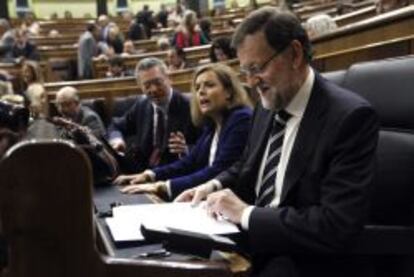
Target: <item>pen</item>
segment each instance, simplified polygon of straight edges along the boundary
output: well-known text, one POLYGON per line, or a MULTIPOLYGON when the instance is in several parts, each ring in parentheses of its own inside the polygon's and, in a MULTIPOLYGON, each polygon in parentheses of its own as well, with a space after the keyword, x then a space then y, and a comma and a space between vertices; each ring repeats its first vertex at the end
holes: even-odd
POLYGON ((167 257, 171 255, 171 252, 168 251, 164 249, 160 249, 158 250, 152 251, 139 254, 137 257, 142 258, 154 258, 167 257))

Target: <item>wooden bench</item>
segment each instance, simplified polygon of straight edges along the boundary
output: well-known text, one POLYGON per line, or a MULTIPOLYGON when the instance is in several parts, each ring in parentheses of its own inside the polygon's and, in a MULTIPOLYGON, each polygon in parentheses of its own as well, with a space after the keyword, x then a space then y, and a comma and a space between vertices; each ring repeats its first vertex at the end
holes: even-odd
POLYGON ((379 15, 372 18, 361 21, 339 28, 335 31, 320 36, 312 39, 313 46, 316 56, 339 51, 386 40, 410 35, 413 33, 414 19, 414 6, 409 6, 388 13, 379 15))
MULTIPOLYGON (((122 57, 125 67, 129 69, 133 70, 138 62, 143 59, 149 57, 156 57, 160 59, 165 60, 167 56, 167 51, 159 51, 155 52, 150 52, 141 54, 133 55, 122 57)), ((210 45, 199 46, 186 48, 184 50, 186 54, 187 60, 192 64, 197 64, 202 59, 208 58, 209 53, 210 45)), ((93 64, 94 74, 95 78, 103 78, 108 69, 108 63, 106 60, 98 59, 94 59, 93 64)))
POLYGON ((372 6, 365 7, 346 14, 334 17, 334 20, 338 27, 346 26, 347 25, 370 18, 376 15, 376 9, 375 5, 370 5, 372 6))
POLYGON ((414 54, 414 34, 409 36, 408 36, 362 46, 344 50, 315 57, 312 65, 321 72, 326 72, 344 69, 346 69, 351 65, 358 62, 369 61, 414 54))

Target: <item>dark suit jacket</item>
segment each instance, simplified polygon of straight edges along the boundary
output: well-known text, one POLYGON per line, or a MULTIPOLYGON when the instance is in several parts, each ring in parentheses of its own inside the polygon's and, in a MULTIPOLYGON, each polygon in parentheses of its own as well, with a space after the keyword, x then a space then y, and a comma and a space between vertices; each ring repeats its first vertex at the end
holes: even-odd
POLYGON ((177 196, 180 192, 210 180, 229 167, 240 158, 246 143, 250 126, 250 121, 252 114, 251 109, 246 107, 239 107, 231 110, 225 115, 217 146, 215 159, 211 166, 208 165, 210 153, 210 149, 215 130, 215 126, 209 122, 195 145, 192 149, 189 155, 171 164, 153 169, 156 175, 156 180, 162 180, 171 179, 171 191, 173 197, 177 196))
MULTIPOLYGON (((269 266, 274 260, 282 256, 289 258, 301 276, 339 276, 348 270, 353 270, 352 274, 344 276, 359 276, 352 267, 355 263, 342 256, 340 260, 336 254, 346 252, 346 248, 352 245, 352 239, 360 230, 367 217, 370 186, 374 175, 375 153, 378 136, 378 118, 368 102, 358 96, 329 82, 317 74, 309 101, 299 128, 286 170, 280 204, 277 208, 255 208, 250 216, 249 227, 247 234, 249 249, 253 256, 253 264, 256 270, 273 270, 269 266)), ((232 187, 240 197, 250 204, 254 204, 256 182, 272 119, 272 112, 259 107, 255 111, 250 136, 242 159, 230 169, 217 177, 223 185, 232 187)))
MULTIPOLYGON (((144 95, 138 97, 134 105, 127 111, 123 117, 118 118, 114 118, 109 128, 109 133, 110 139, 117 137, 121 137, 134 136, 134 144, 132 147, 136 153, 136 161, 135 172, 147 169, 149 165, 148 163, 150 156, 153 151, 153 114, 154 110, 151 101, 144 95)), ((183 133, 188 144, 194 144, 197 137, 197 131, 191 121, 189 102, 185 97, 178 92, 173 92, 168 112, 167 134, 179 131, 183 133)), ((161 164, 171 163, 177 159, 178 155, 169 153, 167 146, 161 154, 161 164)))

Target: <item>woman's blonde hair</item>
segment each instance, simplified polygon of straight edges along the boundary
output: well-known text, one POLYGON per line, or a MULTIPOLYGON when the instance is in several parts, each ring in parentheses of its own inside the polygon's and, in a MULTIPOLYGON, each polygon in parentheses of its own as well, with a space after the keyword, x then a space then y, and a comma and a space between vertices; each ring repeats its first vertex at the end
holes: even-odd
POLYGON ((33 79, 32 82, 35 83, 43 83, 43 76, 40 64, 38 62, 30 60, 24 60, 23 64, 22 65, 22 70, 24 66, 27 66, 31 71, 33 75, 33 79))
POLYGON ((195 83, 198 76, 206 72, 212 72, 216 75, 224 90, 228 92, 230 96, 229 101, 227 108, 229 109, 240 106, 251 106, 247 93, 243 86, 241 82, 235 73, 232 68, 224 64, 218 63, 212 63, 199 68, 194 74, 192 80, 191 112, 192 120, 195 126, 201 126, 206 119, 206 116, 201 113, 197 98, 197 92, 195 87, 195 83))

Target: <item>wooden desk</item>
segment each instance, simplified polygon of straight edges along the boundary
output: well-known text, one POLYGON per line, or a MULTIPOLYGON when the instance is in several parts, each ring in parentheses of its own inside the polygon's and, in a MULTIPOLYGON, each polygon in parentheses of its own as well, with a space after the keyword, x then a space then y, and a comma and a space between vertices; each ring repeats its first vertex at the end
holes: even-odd
MULTIPOLYGON (((110 234, 104 218, 95 215, 95 220, 98 234, 101 241, 97 241, 100 246, 100 250, 104 251, 104 254, 117 258, 131 258, 136 257, 138 254, 163 248, 161 244, 135 243, 120 245, 115 244, 110 234)), ((115 202, 125 204, 148 204, 160 201, 157 197, 142 194, 134 195, 127 195, 120 193, 117 187, 113 186, 94 188, 94 195, 93 197, 96 209, 98 213, 104 213, 111 210, 111 203, 115 202)), ((251 264, 243 257, 234 253, 225 253, 218 251, 213 251, 210 261, 221 262, 225 260, 229 265, 235 276, 245 276, 251 264)), ((190 261, 194 259, 194 257, 177 253, 173 253, 173 255, 160 259, 166 261, 190 261)))

